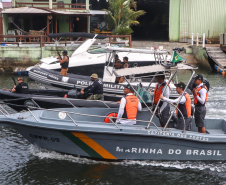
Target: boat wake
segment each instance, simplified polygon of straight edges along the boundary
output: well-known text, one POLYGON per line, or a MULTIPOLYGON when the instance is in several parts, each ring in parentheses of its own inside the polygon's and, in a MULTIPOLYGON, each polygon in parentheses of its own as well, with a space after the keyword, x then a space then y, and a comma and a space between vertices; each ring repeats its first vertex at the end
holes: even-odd
POLYGON ((45 150, 33 145, 31 145, 30 150, 31 153, 35 156, 41 159, 50 159, 63 160, 75 163, 82 164, 89 164, 87 165, 99 164, 115 166, 132 166, 134 165, 142 167, 159 167, 177 169, 181 170, 185 169, 198 170, 209 170, 213 172, 226 172, 226 162, 216 162, 212 163, 211 161, 207 162, 195 161, 148 161, 126 160, 114 162, 102 161, 95 160, 84 158, 82 158, 70 155, 63 154, 52 151, 45 150))

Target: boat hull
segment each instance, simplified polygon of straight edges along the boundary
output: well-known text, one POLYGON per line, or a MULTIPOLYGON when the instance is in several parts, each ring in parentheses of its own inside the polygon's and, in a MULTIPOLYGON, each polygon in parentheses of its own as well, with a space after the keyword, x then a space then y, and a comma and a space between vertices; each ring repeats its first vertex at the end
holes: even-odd
POLYGON ((31 143, 45 149, 53 150, 59 152, 78 156, 106 160, 226 160, 226 140, 225 129, 226 124, 225 120, 215 120, 205 119, 206 128, 211 134, 206 134, 198 133, 193 119, 192 124, 192 131, 183 132, 174 128, 174 125, 170 123, 166 131, 162 131, 157 116, 152 121, 159 127, 150 126, 147 130, 147 125, 150 119, 151 115, 149 111, 138 112, 136 125, 118 125, 118 127, 111 123, 105 123, 104 121, 107 115, 114 112, 116 113, 119 109, 109 108, 71 108, 69 109, 63 109, 58 111, 54 110, 37 111, 27 112, 5 116, 0 116, 0 125, 12 127, 16 130, 26 139, 31 143), (69 112, 66 115, 65 111, 69 112), (215 133, 212 133, 213 129, 215 133))
POLYGON ((199 141, 188 141, 181 139, 184 137, 195 137, 192 134, 188 135, 182 133, 175 138, 161 137, 150 135, 145 136, 125 134, 97 133, 78 131, 62 131, 58 130, 34 128, 23 126, 14 126, 15 129, 25 138, 31 143, 45 149, 78 156, 106 160, 226 160, 226 143, 207 143, 199 141))

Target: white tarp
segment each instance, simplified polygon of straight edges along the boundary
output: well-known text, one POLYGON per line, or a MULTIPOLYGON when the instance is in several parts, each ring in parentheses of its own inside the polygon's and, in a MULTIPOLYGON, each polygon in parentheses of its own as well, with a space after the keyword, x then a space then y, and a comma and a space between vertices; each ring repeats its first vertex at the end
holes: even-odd
POLYGON ((140 53, 155 54, 164 54, 168 53, 168 50, 154 50, 142 49, 126 48, 120 47, 116 47, 106 46, 108 47, 104 47, 102 48, 109 52, 117 51, 118 52, 125 52, 140 53))
POLYGON ((162 65, 155 65, 147 66, 135 67, 129 68, 117 69, 115 70, 116 76, 125 76, 132 75, 143 74, 159 72, 164 71, 175 70, 179 69, 180 70, 187 69, 185 70, 191 69, 189 70, 196 69, 194 66, 189 65, 180 63, 175 66, 169 68, 165 67, 162 65))

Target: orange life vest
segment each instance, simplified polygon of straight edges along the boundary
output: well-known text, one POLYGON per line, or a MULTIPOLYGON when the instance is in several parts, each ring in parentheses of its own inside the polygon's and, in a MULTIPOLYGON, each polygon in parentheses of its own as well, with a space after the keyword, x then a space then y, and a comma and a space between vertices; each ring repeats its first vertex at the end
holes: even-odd
POLYGON ((126 104, 123 116, 122 116, 123 118, 132 119, 136 119, 138 106, 139 102, 139 99, 134 95, 129 95, 125 97, 126 101, 126 104))
MULTIPOLYGON (((163 82, 159 88, 158 87, 159 84, 156 85, 154 92, 154 104, 157 104, 159 100, 160 96, 162 93, 162 91, 164 87, 166 84, 166 82, 163 82)), ((159 106, 161 107, 162 103, 162 101, 159 106)))
POLYGON ((201 85, 198 89, 197 87, 197 93, 198 91, 197 95, 200 96, 199 91, 203 88, 205 88, 207 90, 205 102, 204 104, 201 104, 198 100, 196 96, 194 96, 194 105, 197 106, 204 106, 206 103, 208 95, 208 90, 206 86, 204 84, 202 87, 201 85))
MULTIPOLYGON (((191 99, 189 94, 187 93, 185 93, 186 102, 184 104, 180 104, 179 102, 178 107, 178 108, 181 112, 184 118, 189 118, 191 115, 191 99)), ((181 115, 177 109, 177 117, 180 118, 181 116, 181 115)))

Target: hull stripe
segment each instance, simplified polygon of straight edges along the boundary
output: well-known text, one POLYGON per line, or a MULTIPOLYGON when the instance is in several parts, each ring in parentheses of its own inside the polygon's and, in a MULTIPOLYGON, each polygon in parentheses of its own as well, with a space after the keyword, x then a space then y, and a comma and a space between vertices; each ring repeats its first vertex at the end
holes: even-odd
POLYGON ((68 133, 70 132, 64 132, 64 136, 65 135, 77 145, 88 154, 90 155, 90 157, 100 158, 109 159, 118 159, 110 153, 96 142, 92 139, 90 138, 86 135, 82 133, 78 132, 74 132, 68 133))

